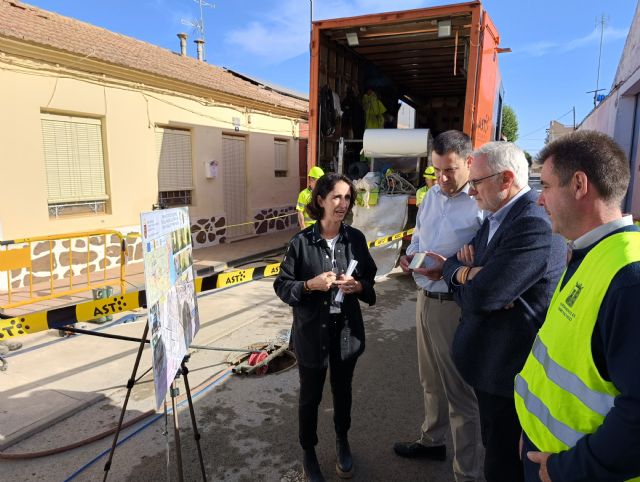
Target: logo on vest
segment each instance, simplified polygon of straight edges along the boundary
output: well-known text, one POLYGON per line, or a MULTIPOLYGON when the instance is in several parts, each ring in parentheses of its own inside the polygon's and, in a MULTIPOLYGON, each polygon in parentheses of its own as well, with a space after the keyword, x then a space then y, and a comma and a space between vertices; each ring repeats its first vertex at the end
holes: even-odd
POLYGON ((576 286, 572 289, 571 293, 567 296, 566 300, 566 304, 570 307, 574 307, 573 306, 577 300, 583 288, 583 285, 579 283, 576 283, 576 286))

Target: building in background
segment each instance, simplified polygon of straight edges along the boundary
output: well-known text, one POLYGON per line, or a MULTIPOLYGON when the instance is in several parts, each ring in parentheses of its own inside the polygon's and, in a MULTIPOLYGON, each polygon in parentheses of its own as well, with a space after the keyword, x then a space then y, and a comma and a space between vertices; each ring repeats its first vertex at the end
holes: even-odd
POLYGON ((550 122, 550 126, 547 130, 547 137, 545 143, 549 143, 561 137, 574 131, 575 130, 573 126, 567 126, 557 121, 553 120, 550 122))
POLYGON ((613 137, 625 151, 630 161, 631 173, 631 181, 627 196, 623 207, 625 212, 631 212, 636 220, 640 217, 640 154, 639 150, 640 136, 640 54, 640 3, 639 1, 610 92, 602 101, 581 123, 577 129, 587 129, 600 131, 613 137))
MULTIPOLYGON (((180 34, 180 52, 178 53, 16 1, 0 0, 0 102, 4 116, 0 116, 2 177, 4 182, 0 191, 0 221, 2 240, 112 228, 123 233, 139 231, 140 213, 158 206, 189 206, 194 248, 296 227, 294 205, 301 175, 306 171, 306 150, 299 146, 301 131, 307 132, 308 100, 303 96, 259 82, 186 55, 186 35, 180 34)), ((57 279, 74 272, 66 255, 54 256, 57 279)), ((93 255, 110 267, 118 264, 118 257, 98 248, 93 255)), ((62 251, 63 247, 33 246, 33 257, 45 250, 62 251)), ((12 286, 23 286, 24 273, 12 273, 12 286)), ((131 261, 140 259, 141 250, 135 245, 131 261)), ((86 254, 87 249, 79 244, 68 248, 86 254)))
POLYGON ((153 205, 189 206, 195 247, 206 246, 243 236, 286 228, 292 224, 287 217, 261 223, 262 219, 292 212, 299 181, 299 126, 308 120, 308 101, 303 97, 273 88, 186 55, 186 36, 181 35, 182 55, 98 27, 14 1, 0 0, 0 101, 6 115, 0 117, 3 187, 0 191, 0 218, 4 239, 89 230, 95 228, 138 229, 140 212, 151 210, 153 205), (256 223, 238 227, 228 226, 248 221, 256 223))

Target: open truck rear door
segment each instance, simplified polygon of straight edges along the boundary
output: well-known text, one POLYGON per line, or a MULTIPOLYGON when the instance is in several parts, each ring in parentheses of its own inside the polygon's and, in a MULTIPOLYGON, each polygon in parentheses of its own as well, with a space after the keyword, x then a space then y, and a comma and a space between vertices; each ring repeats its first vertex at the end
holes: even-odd
POLYGON ((472 133, 471 137, 474 141, 474 147, 478 147, 486 143, 500 138, 500 125, 502 100, 500 76, 498 66, 498 47, 500 40, 496 29, 488 14, 483 9, 478 48, 478 57, 479 63, 476 75, 476 83, 472 133))

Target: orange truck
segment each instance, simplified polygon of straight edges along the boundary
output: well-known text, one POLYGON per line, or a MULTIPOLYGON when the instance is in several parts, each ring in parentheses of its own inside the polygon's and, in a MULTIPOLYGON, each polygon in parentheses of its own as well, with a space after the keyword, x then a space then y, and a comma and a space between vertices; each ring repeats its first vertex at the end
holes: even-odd
MULTIPOLYGON (((449 129, 459 129, 471 136, 475 148, 488 141, 500 139, 503 90, 498 65, 498 54, 511 50, 501 48, 498 32, 480 1, 451 5, 317 21, 312 23, 311 42, 309 143, 308 167, 319 165, 330 170, 338 170, 337 157, 345 160, 339 169, 349 173, 349 168, 360 161, 364 128, 395 128, 404 127, 429 129, 432 136, 449 129), (402 118, 408 109, 408 123, 402 118)), ((424 167, 424 158, 415 171, 424 167)))

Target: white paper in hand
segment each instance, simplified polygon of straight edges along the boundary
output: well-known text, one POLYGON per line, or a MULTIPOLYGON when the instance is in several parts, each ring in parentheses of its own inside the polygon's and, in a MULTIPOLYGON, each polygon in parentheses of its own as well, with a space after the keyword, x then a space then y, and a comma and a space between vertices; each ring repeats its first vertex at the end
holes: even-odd
MULTIPOLYGON (((345 274, 347 276, 352 276, 353 273, 357 265, 357 260, 351 260, 345 274)), ((344 292, 340 289, 335 298, 336 302, 340 303, 343 301, 344 297, 344 292)))
POLYGON ((427 252, 418 252, 420 253, 415 253, 413 258, 411 262, 408 267, 412 270, 419 268, 424 268, 429 269, 434 267, 435 262, 431 257, 427 256, 427 252))

